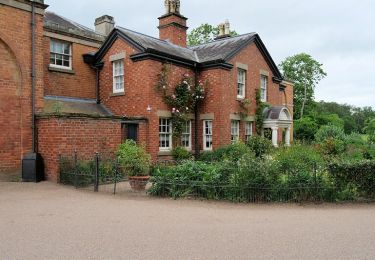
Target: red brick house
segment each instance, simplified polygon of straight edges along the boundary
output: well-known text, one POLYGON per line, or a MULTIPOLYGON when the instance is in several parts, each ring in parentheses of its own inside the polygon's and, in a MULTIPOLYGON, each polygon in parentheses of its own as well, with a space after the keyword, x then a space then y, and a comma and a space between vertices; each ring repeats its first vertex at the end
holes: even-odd
POLYGON ((222 27, 220 37, 213 42, 196 46, 186 46, 187 19, 180 12, 180 0, 165 0, 166 13, 159 18, 159 39, 113 25, 115 20, 109 16, 97 18, 95 31, 46 10, 43 0, 34 1, 24 0, 0 0, 0 50, 1 56, 0 77, 0 171, 19 171, 23 156, 31 152, 39 152, 44 159, 47 179, 58 180, 58 154, 70 154, 74 151, 85 157, 92 157, 95 152, 112 152, 124 139, 133 139, 143 144, 155 161, 170 157, 173 146, 171 120, 172 112, 155 88, 162 66, 169 66, 169 85, 176 86, 186 73, 195 79, 207 82, 206 97, 196 113, 189 115, 190 120, 185 125, 180 144, 193 152, 212 150, 235 141, 249 139, 257 127, 272 128, 274 145, 283 141, 289 145, 291 140, 293 105, 293 85, 284 80, 258 34, 251 33, 233 37, 228 36, 228 25, 222 27), (256 108, 255 94, 257 89, 261 89, 262 99, 271 106, 265 113, 265 126, 255 126, 254 118, 256 108), (245 117, 241 115, 241 102, 246 99, 251 104, 245 117), (35 29, 29 22, 34 21, 35 29))

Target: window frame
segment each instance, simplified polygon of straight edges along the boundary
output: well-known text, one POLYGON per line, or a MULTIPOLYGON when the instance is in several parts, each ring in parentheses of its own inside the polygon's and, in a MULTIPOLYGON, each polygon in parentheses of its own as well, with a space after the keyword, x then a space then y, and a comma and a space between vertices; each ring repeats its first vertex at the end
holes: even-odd
POLYGON ((253 135, 254 123, 250 121, 248 122, 246 122, 245 127, 245 141, 247 142, 252 138, 254 134, 253 135))
POLYGON ((68 70, 72 70, 73 64, 72 66, 73 61, 72 56, 72 43, 70 42, 60 40, 51 38, 50 41, 49 62, 49 66, 55 68, 68 70), (52 49, 53 44, 62 44, 63 46, 63 53, 55 52, 52 49), (61 55, 62 57, 62 65, 57 65, 56 63, 57 59, 56 57, 57 55, 61 55), (64 63, 64 57, 66 57, 66 55, 69 59, 69 66, 65 66, 64 63), (69 54, 64 53, 64 44, 69 46, 69 54), (54 60, 55 64, 51 63, 52 55, 54 55, 54 60))
POLYGON ((261 101, 263 102, 267 102, 268 96, 268 76, 266 75, 261 74, 261 101))
POLYGON ((171 118, 166 118, 160 117, 159 120, 159 151, 171 151, 173 147, 172 140, 172 123, 171 118), (167 147, 168 146, 163 147, 162 145, 162 141, 161 139, 162 135, 163 135, 168 138, 164 139, 169 142, 169 146, 167 147), (169 128, 169 132, 165 132, 161 131, 164 126, 169 128), (167 120, 168 124, 162 124, 164 123, 163 120, 167 120))
POLYGON ((113 93, 115 94, 124 93, 125 91, 125 64, 124 59, 113 60, 112 62, 113 78, 112 76, 113 84, 113 93), (121 89, 117 89, 117 84, 121 84, 122 82, 122 87, 121 89), (117 65, 120 64, 120 68, 118 70, 116 66, 117 65), (119 82, 116 80, 120 79, 120 81, 119 82), (118 71, 118 75, 117 73, 118 71), (122 81, 121 79, 122 77, 122 81))
POLYGON ((246 78, 247 72, 246 70, 241 68, 237 68, 237 99, 244 99, 246 96, 246 83, 247 79, 246 78), (240 86, 241 84, 242 88, 242 94, 239 94, 240 86), (243 75, 239 75, 242 73, 243 73, 243 75), (243 80, 242 82, 240 81, 243 80))
POLYGON ((212 151, 213 149, 213 120, 203 120, 203 150, 206 151, 212 151), (211 133, 209 134, 206 133, 207 126, 209 126, 205 124, 210 123, 210 125, 211 126, 207 128, 210 129, 211 129, 211 133), (207 143, 208 139, 207 137, 210 137, 211 146, 207 147, 207 143))
POLYGON ((231 143, 234 144, 239 142, 240 138, 240 121, 238 120, 231 120, 231 143))
POLYGON ((181 136, 181 146, 190 151, 192 150, 192 120, 188 120, 187 122, 186 120, 181 136), (188 136, 188 140, 189 144, 188 146, 184 145, 184 137, 185 137, 188 136), (183 131, 186 130, 186 126, 190 127, 189 128, 189 132, 183 131))

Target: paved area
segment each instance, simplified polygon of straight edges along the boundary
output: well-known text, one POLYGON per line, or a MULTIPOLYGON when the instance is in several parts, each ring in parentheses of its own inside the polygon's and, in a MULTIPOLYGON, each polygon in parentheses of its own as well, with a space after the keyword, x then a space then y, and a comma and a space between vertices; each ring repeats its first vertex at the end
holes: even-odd
POLYGON ((231 259, 375 259, 375 205, 309 205, 305 206, 293 205, 238 205, 225 203, 161 199, 139 196, 121 195, 114 197, 108 194, 95 194, 91 192, 60 186, 46 182, 38 184, 12 183, 0 183, 0 259, 231 259))

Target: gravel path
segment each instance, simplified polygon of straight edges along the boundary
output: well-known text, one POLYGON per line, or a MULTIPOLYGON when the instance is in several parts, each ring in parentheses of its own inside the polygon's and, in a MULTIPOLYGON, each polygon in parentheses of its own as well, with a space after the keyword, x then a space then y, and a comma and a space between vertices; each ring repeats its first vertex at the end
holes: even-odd
POLYGON ((12 183, 0 183, 0 259, 231 259, 375 259, 375 205, 311 205, 307 206, 289 205, 239 205, 224 203, 193 201, 178 201, 126 195, 113 197, 107 194, 99 194, 65 187, 46 182, 38 184, 12 183))

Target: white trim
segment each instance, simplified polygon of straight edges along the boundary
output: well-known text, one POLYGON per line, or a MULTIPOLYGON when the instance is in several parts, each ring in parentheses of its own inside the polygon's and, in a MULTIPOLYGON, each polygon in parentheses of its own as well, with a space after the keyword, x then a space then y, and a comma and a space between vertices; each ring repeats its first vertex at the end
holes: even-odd
POLYGON ((112 76, 113 86, 113 92, 114 94, 123 93, 125 92, 125 72, 124 74, 125 67, 124 69, 125 64, 123 59, 121 59, 113 62, 112 61, 113 78, 112 76), (116 65, 119 64, 120 64, 120 73, 118 74, 116 74, 116 65), (122 83, 122 87, 121 89, 117 89, 116 84, 118 83, 122 83), (122 82, 116 82, 116 78, 120 78, 120 80, 122 76, 122 82), (121 69, 122 67, 122 71, 121 69))
POLYGON ((268 96, 268 76, 261 74, 260 78, 262 79, 260 81, 261 83, 260 89, 261 93, 261 101, 263 102, 267 102, 268 96), (263 79, 265 79, 265 87, 263 84, 263 79), (264 89, 264 96, 262 95, 263 91, 264 89))
POLYGON ((245 140, 246 142, 250 140, 253 135, 254 135, 253 130, 254 125, 253 122, 249 121, 247 122, 245 122, 245 140))
POLYGON ((245 70, 241 68, 237 68, 237 98, 240 99, 244 99, 246 96, 246 80, 247 70, 245 70), (240 84, 242 87, 242 94, 239 94, 240 87, 239 89, 240 84), (243 75, 242 75, 239 74, 243 73, 243 75), (243 76, 242 80, 241 78, 242 76, 243 76), (241 81, 239 80, 241 79, 241 81))
POLYGON ((212 151, 213 149, 213 120, 204 120, 203 123, 203 150, 206 151, 212 151), (211 134, 206 135, 206 122, 211 122, 211 134), (211 136, 211 147, 207 147, 206 145, 207 141, 207 136, 211 136))
POLYGON ((231 120, 231 143, 234 144, 238 142, 239 142, 240 136, 240 121, 238 120, 231 120), (233 131, 234 129, 235 131, 235 132, 233 131))
MULTIPOLYGON (((72 43, 58 39, 50 38, 49 47, 50 48, 49 53, 49 66, 55 68, 68 70, 72 70, 72 65, 73 61, 72 54, 72 43), (69 58, 69 66, 60 65, 54 64, 51 64, 51 56, 55 54, 54 58, 55 64, 57 60, 56 55, 60 55, 63 56, 61 57, 68 56, 69 58), (57 52, 53 52, 51 46, 54 44, 60 44, 64 45, 64 44, 69 46, 69 54, 62 53, 57 52)), ((61 59, 62 63, 64 63, 64 59, 61 59)))
MULTIPOLYGON (((172 141, 172 125, 171 118, 166 118, 160 117, 159 120, 159 150, 160 152, 171 151, 173 146, 172 141), (161 135, 169 135, 168 142, 169 140, 169 146, 167 147, 161 147, 161 138, 160 140, 161 135), (161 132, 160 130, 161 122, 162 124, 161 120, 168 120, 168 122, 169 132, 161 132)), ((165 126, 167 126, 166 124, 165 126)))
POLYGON ((192 122, 190 119, 189 121, 185 122, 189 124, 189 133, 183 132, 182 131, 181 140, 181 146, 183 147, 189 151, 193 150, 192 149, 192 122), (189 141, 188 139, 189 145, 190 146, 184 146, 182 142, 183 142, 183 136, 188 134, 189 136, 189 141))

